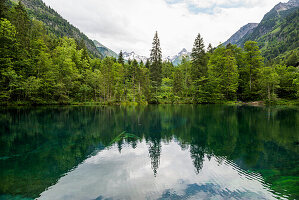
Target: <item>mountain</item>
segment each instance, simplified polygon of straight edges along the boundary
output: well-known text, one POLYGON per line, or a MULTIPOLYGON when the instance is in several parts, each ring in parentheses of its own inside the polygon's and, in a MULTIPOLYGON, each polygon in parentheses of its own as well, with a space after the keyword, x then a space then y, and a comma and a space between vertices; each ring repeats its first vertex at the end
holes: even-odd
POLYGON ((181 64, 182 61, 185 56, 188 59, 190 57, 191 53, 189 52, 184 48, 178 53, 178 54, 171 57, 169 56, 165 59, 169 61, 174 65, 177 66, 177 65, 181 64))
POLYGON ((239 46, 243 46, 246 41, 257 41, 260 48, 263 56, 268 60, 272 59, 286 52, 298 49, 299 43, 298 45, 299 37, 298 31, 299 23, 299 0, 291 0, 286 3, 279 3, 267 13, 265 15, 257 27, 248 32, 242 37, 238 40, 230 43, 235 44, 239 46))
POLYGON ((140 62, 143 61, 143 63, 147 63, 146 62, 148 58, 144 56, 141 56, 137 54, 133 51, 129 53, 127 52, 123 52, 123 56, 124 60, 131 60, 131 61, 135 59, 138 61, 136 62, 140 62))
MULTIPOLYGON (((83 40, 87 48, 92 55, 96 57, 101 58, 103 57, 99 51, 97 49, 92 40, 89 39, 84 33, 80 32, 80 30, 72 25, 66 20, 60 16, 57 12, 48 6, 41 0, 22 0, 22 2, 25 6, 30 16, 37 19, 37 20, 41 21, 45 24, 49 31, 59 37, 63 37, 65 36, 76 39, 79 43, 83 40)), ((17 3, 19 1, 17 0, 12 0, 12 1, 17 3)))
POLYGON ((168 61, 172 63, 172 64, 176 66, 180 64, 185 56, 188 60, 191 54, 191 52, 188 52, 184 47, 178 54, 171 57, 169 55, 166 59, 166 61, 168 61))
POLYGON ((258 25, 258 23, 248 23, 248 24, 242 27, 234 34, 225 42, 223 43, 225 46, 230 43, 233 44, 235 44, 247 34, 251 34, 253 31, 258 25))
POLYGON ((267 13, 265 15, 262 20, 258 25, 252 32, 251 34, 246 35, 245 39, 248 40, 256 41, 263 36, 271 32, 281 24, 288 15, 295 13, 298 8, 299 4, 299 0, 290 0, 289 2, 285 3, 280 3, 278 4, 267 13))
MULTIPOLYGON (((176 66, 180 64, 182 61, 183 57, 187 57, 187 60, 191 53, 189 52, 184 48, 176 55, 172 56, 168 56, 168 57, 162 60, 167 61, 168 61, 172 63, 176 66)), ((132 51, 131 53, 125 52, 123 52, 123 58, 126 60, 131 60, 136 59, 139 63, 142 59, 143 63, 147 63, 146 62, 148 58, 144 56, 141 56, 132 51)))
POLYGON ((95 40, 93 41, 96 47, 101 54, 105 57, 111 57, 118 58, 118 54, 115 53, 115 52, 103 45, 99 42, 95 40))

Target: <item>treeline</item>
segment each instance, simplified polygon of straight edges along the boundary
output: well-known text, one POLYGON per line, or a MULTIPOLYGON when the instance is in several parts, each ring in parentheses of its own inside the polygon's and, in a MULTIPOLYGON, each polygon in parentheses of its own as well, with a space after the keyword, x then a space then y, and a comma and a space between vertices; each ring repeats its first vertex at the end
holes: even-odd
POLYGON ((250 101, 266 99, 272 101, 278 98, 297 99, 299 94, 299 74, 298 67, 283 65, 264 66, 264 62, 256 42, 247 42, 242 50, 235 45, 219 46, 213 49, 210 45, 206 52, 203 41, 200 35, 196 38, 192 52, 191 59, 184 59, 182 63, 176 67, 169 62, 163 62, 158 33, 155 34, 150 59, 145 63, 139 63, 135 60, 131 61, 124 61, 121 51, 118 59, 110 58, 101 59, 91 58, 84 42, 64 37, 60 38, 47 32, 44 24, 38 20, 30 18, 22 3, 9 7, 1 0, 0 4, 0 96, 1 104, 9 104, 13 103, 22 104, 26 103, 33 104, 64 104, 82 102, 121 103, 127 102, 146 103, 217 103, 225 101, 250 101))

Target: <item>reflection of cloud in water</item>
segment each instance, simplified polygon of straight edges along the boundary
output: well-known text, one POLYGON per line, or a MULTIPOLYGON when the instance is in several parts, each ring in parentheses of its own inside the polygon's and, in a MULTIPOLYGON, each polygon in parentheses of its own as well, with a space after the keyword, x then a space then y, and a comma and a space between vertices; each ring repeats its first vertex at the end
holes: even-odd
POLYGON ((58 183, 42 193, 40 199, 132 199, 200 199, 206 198, 213 199, 274 199, 273 195, 262 182, 262 177, 255 174, 250 176, 228 161, 220 162, 218 158, 212 157, 210 160, 206 157, 204 158, 203 167, 197 175, 188 150, 183 151, 175 141, 168 144, 162 144, 161 156, 157 175, 155 178, 151 167, 151 161, 148 155, 148 145, 143 141, 134 149, 125 144, 120 155, 116 146, 102 151, 97 154, 87 159, 75 169, 59 180, 58 183))

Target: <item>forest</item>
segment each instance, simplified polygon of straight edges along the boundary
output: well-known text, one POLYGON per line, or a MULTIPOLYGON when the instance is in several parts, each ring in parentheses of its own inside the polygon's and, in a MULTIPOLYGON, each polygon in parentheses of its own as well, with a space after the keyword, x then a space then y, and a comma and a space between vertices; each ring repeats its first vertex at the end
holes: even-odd
POLYGON ((0 101, 2 105, 23 105, 66 104, 94 103, 107 104, 192 104, 263 101, 270 104, 286 101, 291 101, 298 105, 299 89, 299 70, 297 64, 297 57, 292 54, 284 59, 274 60, 265 62, 257 43, 253 41, 247 41, 242 48, 229 44, 225 46, 221 45, 213 48, 210 44, 206 49, 203 39, 199 33, 195 39, 191 57, 183 59, 182 63, 176 66, 169 62, 162 59, 162 51, 160 47, 160 41, 156 32, 153 41, 150 57, 146 63, 123 59, 122 52, 119 53, 118 59, 108 57, 101 59, 89 52, 83 40, 79 41, 72 38, 58 36, 48 31, 47 26, 37 19, 30 17, 26 9, 22 3, 10 5, 4 0, 0 0, 0 101))

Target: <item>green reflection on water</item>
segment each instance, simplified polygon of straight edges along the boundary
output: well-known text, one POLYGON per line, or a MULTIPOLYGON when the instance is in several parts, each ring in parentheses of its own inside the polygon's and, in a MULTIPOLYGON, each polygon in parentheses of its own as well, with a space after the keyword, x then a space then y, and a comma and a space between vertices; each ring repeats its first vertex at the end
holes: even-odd
POLYGON ((115 142, 120 153, 124 144, 129 144, 133 149, 144 139, 147 143, 154 178, 159 174, 159 169, 162 146, 174 140, 179 144, 182 149, 189 151, 196 174, 200 173, 203 166, 204 157, 222 157, 246 171, 260 174, 265 182, 276 195, 293 199, 299 199, 298 173, 299 137, 299 110, 295 108, 273 108, 225 106, 215 105, 161 105, 157 106, 135 107, 56 107, 22 108, 17 109, 7 108, 0 109, 0 199, 36 198, 49 187, 56 183, 58 179, 77 166, 87 158, 93 155, 115 142), (120 136, 124 131, 135 136, 120 136))

